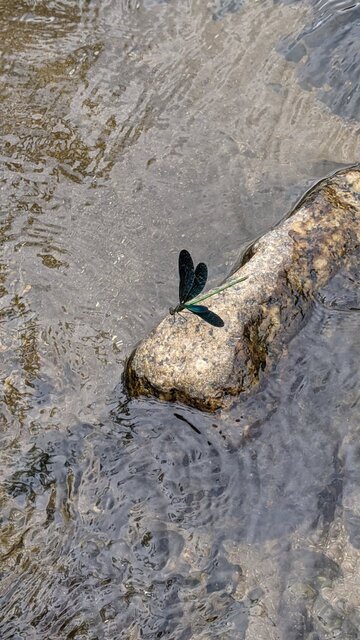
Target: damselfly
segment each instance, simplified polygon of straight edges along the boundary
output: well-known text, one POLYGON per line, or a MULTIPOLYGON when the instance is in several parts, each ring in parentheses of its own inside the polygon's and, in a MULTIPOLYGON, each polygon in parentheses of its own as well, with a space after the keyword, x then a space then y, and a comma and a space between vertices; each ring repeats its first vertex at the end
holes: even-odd
POLYGON ((173 315, 184 310, 188 310, 210 324, 217 327, 224 327, 224 322, 220 316, 208 309, 208 307, 197 304, 231 286, 247 279, 244 277, 231 281, 200 298, 196 299, 203 290, 207 281, 208 271, 207 267, 205 263, 199 263, 195 270, 193 261, 190 254, 187 250, 183 249, 179 255, 179 304, 174 308, 169 309, 170 314, 173 315))

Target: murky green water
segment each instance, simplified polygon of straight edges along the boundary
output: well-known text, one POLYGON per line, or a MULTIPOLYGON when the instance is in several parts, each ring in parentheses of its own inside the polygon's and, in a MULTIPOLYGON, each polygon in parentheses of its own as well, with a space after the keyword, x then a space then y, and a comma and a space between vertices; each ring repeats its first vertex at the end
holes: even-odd
POLYGON ((0 26, 2 43, 0 292, 1 434, 0 475, 0 636, 3 640, 114 639, 349 640, 360 638, 359 356, 359 264, 337 275, 314 303, 313 312, 263 391, 222 418, 148 400, 127 401, 121 382, 124 361, 134 344, 151 329, 176 299, 178 250, 184 247, 211 266, 211 285, 225 277, 245 246, 280 220, 307 187, 334 169, 359 161, 359 2, 271 2, 148 0, 0 1, 0 26))

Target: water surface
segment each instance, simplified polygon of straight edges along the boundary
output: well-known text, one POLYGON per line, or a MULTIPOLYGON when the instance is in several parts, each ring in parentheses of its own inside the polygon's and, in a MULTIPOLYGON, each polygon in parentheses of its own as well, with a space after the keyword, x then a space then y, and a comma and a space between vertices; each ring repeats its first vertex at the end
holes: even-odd
POLYGON ((1 158, 0 346, 2 391, 0 488, 1 504, 0 636, 4 639, 198 639, 358 639, 360 517, 357 428, 359 411, 359 310, 357 262, 337 275, 314 303, 312 313, 262 392, 223 416, 208 416, 184 407, 144 400, 128 401, 121 382, 124 359, 177 299, 177 253, 183 246, 210 265, 210 285, 224 278, 247 245, 282 219, 306 188, 333 170, 359 161, 358 88, 359 84, 358 3, 335 2, 133 1, 14 1, 0 5, 2 47, 1 158))

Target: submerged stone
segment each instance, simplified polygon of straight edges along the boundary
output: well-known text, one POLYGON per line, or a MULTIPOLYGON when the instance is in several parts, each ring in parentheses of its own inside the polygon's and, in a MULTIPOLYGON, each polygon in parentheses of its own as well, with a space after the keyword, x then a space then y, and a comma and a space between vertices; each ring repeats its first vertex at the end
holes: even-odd
POLYGON ((175 321, 169 314, 135 349, 127 363, 125 379, 129 393, 134 396, 143 395, 182 402, 206 410, 214 410, 228 407, 236 396, 254 391, 265 374, 269 373, 283 351, 287 342, 303 324, 316 294, 340 268, 345 266, 359 245, 360 235, 360 167, 356 166, 339 172, 315 185, 281 224, 254 243, 246 253, 238 270, 228 280, 248 276, 246 281, 220 292, 211 299, 211 310, 220 315, 226 325, 222 328, 212 327, 190 313, 183 312, 187 322, 175 321))

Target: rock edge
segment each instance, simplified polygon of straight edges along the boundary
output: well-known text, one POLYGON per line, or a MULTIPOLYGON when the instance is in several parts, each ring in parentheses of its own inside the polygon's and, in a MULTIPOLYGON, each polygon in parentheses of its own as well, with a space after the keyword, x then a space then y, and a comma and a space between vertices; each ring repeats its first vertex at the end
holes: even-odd
POLYGON ((238 395, 255 390, 264 371, 269 372, 281 354, 286 343, 304 321, 310 309, 314 296, 345 263, 360 243, 360 165, 339 172, 315 185, 282 223, 254 243, 246 253, 239 269, 232 274, 230 279, 248 276, 247 280, 218 294, 211 299, 211 309, 225 320, 225 328, 214 328, 186 311, 186 322, 177 322, 169 315, 135 348, 126 365, 125 382, 131 396, 143 395, 181 402, 200 409, 213 411, 220 408, 227 408, 238 395))

